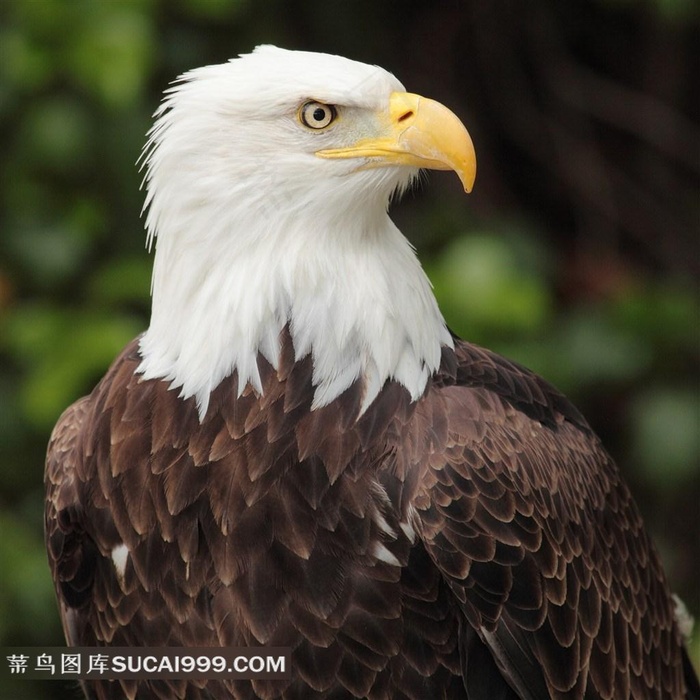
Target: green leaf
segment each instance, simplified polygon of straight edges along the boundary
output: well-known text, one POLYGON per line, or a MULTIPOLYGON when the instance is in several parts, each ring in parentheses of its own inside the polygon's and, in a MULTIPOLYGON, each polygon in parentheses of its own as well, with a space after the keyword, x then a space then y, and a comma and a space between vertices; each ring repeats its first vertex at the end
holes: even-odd
POLYGON ((61 95, 37 100, 29 109, 22 123, 17 146, 25 161, 34 168, 61 173, 82 171, 91 153, 92 143, 91 121, 83 103, 77 99, 61 95))
POLYGON ((134 102, 143 92, 152 59, 154 42, 152 22, 149 16, 137 11, 127 3, 98 3, 92 6, 86 16, 93 21, 83 21, 68 52, 68 63, 71 72, 77 80, 100 98, 109 108, 123 108, 134 102))
POLYGON ((8 27, 0 29, 0 69, 1 83, 7 82, 12 89, 23 93, 39 89, 49 83, 54 74, 51 53, 47 48, 41 45, 17 27, 8 27))
POLYGON ((554 334, 554 342, 557 352, 571 377, 567 384, 572 383, 590 384, 614 382, 618 383, 641 377, 651 366, 653 357, 653 350, 646 338, 619 327, 604 309, 592 307, 584 307, 575 311, 561 321, 554 334))
POLYGON ((633 447, 631 451, 643 474, 657 487, 670 490, 696 476, 700 468, 700 394, 692 388, 650 387, 634 398, 631 409, 633 447))
POLYGON ((249 4, 248 0, 179 0, 189 16, 210 19, 229 19, 245 10, 249 4))
POLYGON ((152 270, 152 262, 151 257, 145 254, 115 260, 97 271, 90 279, 89 288, 90 299, 109 305, 114 305, 122 303, 135 303, 147 305, 150 297, 149 293, 152 270))
POLYGON ((90 390, 124 346, 140 332, 142 325, 139 319, 124 314, 107 316, 93 311, 64 311, 40 305, 19 308, 7 318, 3 327, 5 344, 18 361, 27 365, 20 392, 20 404, 27 420, 36 428, 49 429, 64 409, 83 393, 90 390))
POLYGON ((529 265, 516 255, 515 248, 503 238, 492 234, 472 234, 455 239, 427 268, 439 303, 449 325, 467 339, 482 342, 492 334, 532 333, 542 328, 551 315, 552 300, 550 292, 543 278, 529 265))

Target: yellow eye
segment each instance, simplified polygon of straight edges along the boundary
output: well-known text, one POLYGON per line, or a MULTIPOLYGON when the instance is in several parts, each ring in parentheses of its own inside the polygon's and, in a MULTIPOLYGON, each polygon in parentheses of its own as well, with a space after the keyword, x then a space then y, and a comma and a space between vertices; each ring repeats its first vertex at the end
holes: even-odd
POLYGON ((314 101, 309 101, 302 105, 299 111, 299 120, 306 126, 312 129, 323 129, 330 125, 337 117, 337 110, 335 106, 314 101))

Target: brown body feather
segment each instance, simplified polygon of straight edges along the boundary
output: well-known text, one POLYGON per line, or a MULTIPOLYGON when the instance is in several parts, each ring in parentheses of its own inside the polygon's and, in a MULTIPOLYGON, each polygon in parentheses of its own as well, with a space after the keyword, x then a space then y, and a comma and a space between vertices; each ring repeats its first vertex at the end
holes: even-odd
POLYGON ((693 683, 673 614, 673 605, 659 560, 617 469, 577 411, 542 379, 490 353, 457 340, 456 351, 445 350, 441 368, 416 403, 400 385, 389 382, 369 409, 359 416, 363 386, 358 382, 327 407, 311 411, 311 359, 296 361, 287 335, 279 371, 259 360, 265 394, 258 396, 247 386, 239 399, 235 375, 219 384, 201 423, 193 399, 182 400, 162 381, 140 379, 137 343, 128 346, 93 393, 66 410, 53 433, 47 460, 47 544, 67 639, 74 645, 205 646, 288 646, 292 648, 292 681, 213 681, 105 682, 86 689, 93 698, 280 698, 456 699, 461 698, 683 698, 686 682, 693 683), (122 542, 130 550, 123 578, 117 573, 110 553, 122 542))

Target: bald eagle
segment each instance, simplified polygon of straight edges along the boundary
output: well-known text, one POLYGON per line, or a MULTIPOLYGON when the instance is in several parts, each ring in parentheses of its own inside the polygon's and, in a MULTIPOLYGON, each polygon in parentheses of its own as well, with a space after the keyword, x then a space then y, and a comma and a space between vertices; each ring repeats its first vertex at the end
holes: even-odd
POLYGON ((291 647, 290 680, 103 681, 85 683, 89 698, 402 699, 684 698, 697 691, 660 561, 619 471, 579 412, 556 389, 525 368, 450 334, 413 250, 386 213, 391 197, 409 187, 421 168, 453 169, 470 191, 477 171, 473 144, 461 121, 443 105, 409 92, 387 71, 336 56, 263 47, 239 58, 188 72, 165 94, 144 152, 148 240, 155 248, 151 322, 145 333, 127 346, 92 393, 66 410, 51 435, 46 468, 45 538, 68 645, 291 647))

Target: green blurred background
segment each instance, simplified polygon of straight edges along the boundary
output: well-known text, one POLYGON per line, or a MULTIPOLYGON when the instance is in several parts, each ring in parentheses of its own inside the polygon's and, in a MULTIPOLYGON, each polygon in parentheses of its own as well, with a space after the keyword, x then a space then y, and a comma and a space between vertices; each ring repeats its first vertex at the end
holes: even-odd
MULTIPOLYGON (((699 4, 694 0, 498 0, 494 1, 254 0, 0 0, 0 629, 0 645, 55 645, 63 643, 42 542, 43 458, 50 431, 61 410, 92 387, 122 346, 147 326, 151 259, 144 249, 141 177, 135 164, 161 93, 176 75, 196 66, 223 61, 263 43, 342 54, 392 70, 410 90, 442 101, 463 118, 475 140, 480 171, 473 195, 464 196, 454 175, 433 174, 393 210, 395 220, 418 249, 451 327, 463 336, 527 364, 563 389, 584 412, 617 460, 633 490, 664 559, 672 584, 697 618, 700 608, 700 313, 697 282, 700 262, 699 4)), ((25 681, 0 689, 2 698, 77 698, 75 687, 25 681)), ((700 659, 697 632, 692 657, 700 659)))

